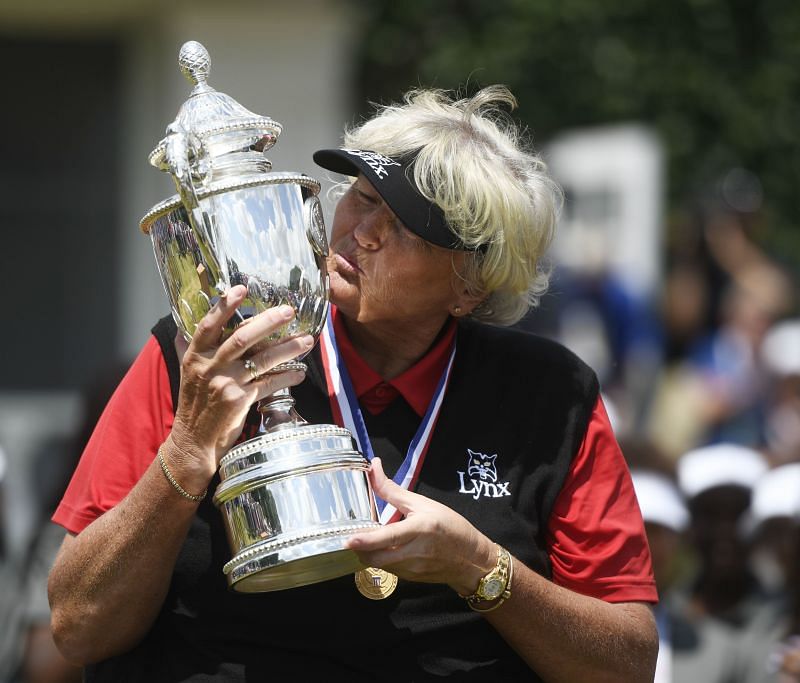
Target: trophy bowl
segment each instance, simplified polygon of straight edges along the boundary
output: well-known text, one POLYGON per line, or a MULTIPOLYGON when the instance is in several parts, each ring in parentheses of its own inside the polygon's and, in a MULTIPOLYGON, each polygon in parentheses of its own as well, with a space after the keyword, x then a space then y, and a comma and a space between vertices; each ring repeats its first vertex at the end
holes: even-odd
MULTIPOLYGON (((140 228, 150 236, 158 269, 176 324, 188 341, 203 316, 232 285, 245 285, 247 297, 222 332, 223 339, 251 317, 275 305, 289 304, 297 311, 294 318, 262 343, 307 334, 319 338, 328 309, 327 241, 317 181, 303 174, 274 172, 264 154, 274 144, 283 127, 274 120, 253 114, 227 95, 217 92, 206 83, 210 63, 207 50, 193 40, 181 48, 178 65, 195 87, 149 159, 151 164, 171 175, 179 192, 156 205, 140 220, 140 228)), ((261 592, 286 589, 339 577, 362 568, 355 554, 343 546, 348 535, 380 524, 367 476, 368 464, 349 431, 335 425, 309 425, 295 410, 289 390, 282 390, 258 404, 263 421, 259 435, 234 447, 220 460, 220 483, 212 500, 222 515, 233 558, 222 568, 231 587, 239 592, 261 592)), ((275 372, 303 365, 292 361, 274 368, 275 372)))

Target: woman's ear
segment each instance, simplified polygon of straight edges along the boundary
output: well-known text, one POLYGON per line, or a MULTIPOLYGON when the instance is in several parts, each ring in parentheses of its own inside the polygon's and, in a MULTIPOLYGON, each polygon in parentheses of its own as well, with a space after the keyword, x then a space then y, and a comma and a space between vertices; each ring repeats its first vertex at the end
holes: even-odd
POLYGON ((461 251, 456 257, 453 263, 453 277, 452 281, 453 299, 449 307, 449 312, 452 317, 462 317, 468 315, 478 306, 484 301, 486 297, 483 293, 479 294, 471 293, 464 274, 467 272, 467 266, 466 259, 471 257, 461 251))
POLYGON ((454 317, 463 317, 468 315, 478 306, 482 303, 485 297, 477 295, 472 295, 464 288, 449 307, 449 314, 454 317))

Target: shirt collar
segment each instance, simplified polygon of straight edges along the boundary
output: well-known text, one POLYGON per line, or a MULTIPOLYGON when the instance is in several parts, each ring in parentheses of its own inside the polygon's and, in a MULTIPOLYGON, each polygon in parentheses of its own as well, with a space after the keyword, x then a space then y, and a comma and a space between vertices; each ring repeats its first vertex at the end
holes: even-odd
POLYGON ((388 406, 399 393, 420 417, 424 416, 432 399, 439 381, 447 366, 454 341, 457 328, 455 319, 450 318, 427 353, 408 369, 393 379, 386 381, 365 362, 358 353, 349 338, 343 319, 335 306, 331 304, 331 310, 334 332, 338 348, 351 380, 354 392, 359 400, 371 413, 376 414, 388 406))

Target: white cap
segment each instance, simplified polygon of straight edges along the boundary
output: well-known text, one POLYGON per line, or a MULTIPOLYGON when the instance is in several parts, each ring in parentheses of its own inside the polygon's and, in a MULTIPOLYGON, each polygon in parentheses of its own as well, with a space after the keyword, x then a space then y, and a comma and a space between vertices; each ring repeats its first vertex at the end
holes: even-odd
POLYGON ((679 459, 677 465, 678 484, 685 497, 690 499, 707 490, 720 486, 732 485, 752 489, 756 482, 767 471, 767 463, 764 457, 756 450, 740 445, 728 443, 723 443, 701 448, 688 452, 679 459))
POLYGON ((777 517, 791 517, 800 520, 800 463, 790 463, 770 470, 760 478, 754 487, 750 513, 755 524, 759 524, 769 519, 777 517))
POLYGON ((761 357, 764 364, 770 371, 779 376, 800 375, 800 319, 782 321, 771 327, 765 336, 761 348, 761 357))
POLYGON ((682 497, 675 484, 666 476, 656 472, 644 470, 633 470, 631 474, 634 488, 644 522, 655 523, 681 533, 687 528, 689 520, 689 514, 682 497))

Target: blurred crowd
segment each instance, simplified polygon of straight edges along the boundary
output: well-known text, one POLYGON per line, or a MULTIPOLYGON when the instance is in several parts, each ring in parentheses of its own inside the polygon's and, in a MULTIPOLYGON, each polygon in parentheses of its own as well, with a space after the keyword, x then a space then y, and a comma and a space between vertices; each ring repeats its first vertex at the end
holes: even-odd
MULTIPOLYGON (((525 328, 560 339, 590 363, 598 373, 612 421, 630 466, 649 539, 661 600, 656 610, 661 642, 656 683, 800 683, 800 322, 796 282, 792 270, 760 246, 764 219, 748 190, 753 186, 734 174, 714 197, 672 225, 665 255, 665 277, 657 292, 632 292, 620 275, 597 267, 581 271, 556 270, 543 307, 520 324, 525 328)), ((80 680, 80 672, 60 658, 50 638, 45 576, 64 533, 48 521, 93 423, 122 373, 117 367, 87 390, 86 423, 72 443, 57 446, 64 458, 52 458, 52 448, 37 465, 39 530, 26 556, 15 562, 4 552, 0 533, 0 569, 4 588, 0 596, 0 621, 8 625, 0 636, 0 682, 33 683, 80 680)), ((0 452, 0 496, 3 482, 0 452)))
POLYGON ((656 681, 800 682, 800 320, 797 316, 797 288, 788 269, 757 246, 758 214, 724 203, 702 213, 698 228, 672 252, 659 315, 663 330, 663 354, 647 394, 639 394, 638 414, 623 404, 630 396, 623 383, 614 387, 629 423, 618 430, 633 476, 651 547, 661 602, 657 610, 661 647, 656 681))
POLYGON ((525 327, 557 337, 597 370, 616 433, 633 474, 637 497, 645 520, 661 602, 656 610, 661 643, 656 683, 728 683, 800 683, 800 323, 796 272, 761 246, 765 226, 756 179, 743 170, 728 172, 712 195, 671 226, 666 252, 664 280, 655 297, 628 289, 622 275, 596 267, 570 272, 556 269, 551 290, 556 304, 548 315, 526 319, 525 327))

